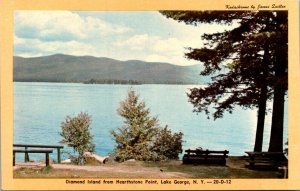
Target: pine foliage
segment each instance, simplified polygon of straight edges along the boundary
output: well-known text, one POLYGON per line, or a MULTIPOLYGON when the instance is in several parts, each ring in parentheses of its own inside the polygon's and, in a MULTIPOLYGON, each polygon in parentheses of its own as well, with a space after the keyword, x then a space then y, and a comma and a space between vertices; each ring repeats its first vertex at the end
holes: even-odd
POLYGON ((187 58, 202 62, 205 67, 200 75, 214 75, 210 84, 204 88, 193 88, 188 95, 190 101, 194 106, 196 112, 205 112, 210 115, 210 106, 214 105, 215 110, 213 114, 214 119, 223 117, 224 111, 232 112, 236 104, 246 108, 258 107, 261 88, 267 86, 267 99, 272 99, 274 87, 280 84, 287 90, 287 12, 283 11, 279 12, 273 11, 161 11, 165 16, 190 25, 198 25, 202 23, 215 23, 221 25, 231 25, 235 24, 232 29, 221 32, 217 32, 210 34, 205 33, 202 37, 204 44, 203 48, 189 48, 189 52, 185 53, 187 58), (280 76, 275 74, 276 61, 279 57, 283 57, 281 64, 284 71, 280 76), (281 51, 278 56, 278 49, 280 46, 281 51))
POLYGON ((145 101, 139 101, 139 97, 134 91, 130 90, 126 99, 120 103, 120 106, 117 111, 120 116, 124 118, 124 123, 125 125, 111 132, 112 135, 116 142, 115 153, 116 159, 119 161, 124 161, 130 159, 140 160, 147 161, 155 161, 178 158, 178 154, 182 151, 182 133, 178 133, 172 134, 171 130, 166 127, 164 128, 160 127, 157 117, 151 117, 149 108, 146 108, 145 101), (163 139, 168 138, 168 141, 163 139))
POLYGON ((203 62, 204 68, 200 75, 214 75, 211 82, 206 87, 198 88, 192 88, 188 94, 189 100, 193 105, 195 112, 205 112, 209 118, 211 110, 213 110, 213 119, 222 118, 225 111, 232 113, 236 105, 245 108, 258 108, 258 113, 256 145, 254 150, 261 151, 264 125, 264 119, 266 111, 266 101, 273 99, 272 124, 269 151, 275 151, 282 152, 282 148, 284 105, 285 94, 288 88, 288 11, 162 11, 161 13, 167 17, 191 25, 197 26, 203 23, 212 23, 222 25, 231 25, 232 29, 210 34, 205 33, 202 37, 204 44, 203 48, 189 48, 189 52, 185 54, 187 58, 203 62))

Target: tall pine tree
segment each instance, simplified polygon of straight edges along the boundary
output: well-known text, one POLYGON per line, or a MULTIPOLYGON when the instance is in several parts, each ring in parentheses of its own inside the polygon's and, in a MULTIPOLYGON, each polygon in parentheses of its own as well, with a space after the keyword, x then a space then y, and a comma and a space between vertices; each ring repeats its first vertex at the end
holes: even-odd
POLYGON ((191 25, 197 25, 203 23, 216 23, 222 25, 230 25, 234 23, 238 23, 237 27, 233 28, 229 31, 219 32, 212 34, 204 34, 202 37, 205 43, 204 47, 199 49, 190 48, 190 51, 186 55, 187 58, 203 62, 205 68, 201 75, 215 75, 212 79, 213 82, 204 88, 193 88, 188 95, 190 101, 194 106, 196 112, 206 112, 209 116, 211 107, 213 104, 215 109, 213 116, 216 119, 223 116, 224 111, 232 112, 236 104, 245 108, 258 108, 258 113, 257 130, 254 151, 262 151, 264 124, 266 109, 266 103, 268 99, 274 98, 271 138, 269 151, 282 151, 283 124, 284 104, 284 97, 287 90, 287 11, 162 11, 161 13, 169 18, 191 25))
POLYGON ((182 152, 182 138, 183 134, 181 132, 177 133, 172 133, 170 129, 166 126, 164 128, 160 126, 157 117, 151 117, 149 108, 147 108, 144 101, 140 101, 138 95, 136 95, 134 91, 129 91, 128 96, 125 100, 121 102, 119 107, 117 111, 120 116, 124 118, 124 125, 116 130, 110 132, 111 133, 116 142, 115 152, 116 160, 120 161, 124 161, 130 159, 149 161, 157 161, 171 159, 178 159, 178 154, 182 152))

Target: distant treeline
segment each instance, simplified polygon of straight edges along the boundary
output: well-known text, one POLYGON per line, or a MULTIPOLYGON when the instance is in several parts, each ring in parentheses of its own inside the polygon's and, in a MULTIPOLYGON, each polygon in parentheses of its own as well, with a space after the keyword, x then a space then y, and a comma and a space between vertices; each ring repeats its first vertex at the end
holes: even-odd
POLYGON ((186 83, 178 81, 173 81, 155 82, 152 83, 140 81, 134 80, 129 80, 111 79, 91 79, 87 81, 82 82, 85 84, 128 84, 133 85, 150 84, 167 84, 180 85, 184 85, 189 84, 191 83, 186 83))
POLYGON ((111 79, 91 79, 82 83, 87 84, 123 84, 138 85, 142 84, 141 82, 134 80, 127 80, 111 79))
POLYGON ((92 79, 84 81, 82 80, 71 80, 53 79, 38 79, 31 78, 27 79, 14 79, 14 82, 44 82, 63 83, 75 83, 94 84, 127 84, 132 85, 151 84, 160 84, 179 85, 187 85, 192 83, 187 83, 179 81, 162 81, 164 82, 158 81, 149 82, 145 81, 129 80, 111 79, 92 79))
POLYGON ((12 81, 17 82, 43 82, 58 83, 82 83, 82 81, 74 80, 69 80, 53 79, 41 79, 30 78, 26 79, 15 79, 12 81))

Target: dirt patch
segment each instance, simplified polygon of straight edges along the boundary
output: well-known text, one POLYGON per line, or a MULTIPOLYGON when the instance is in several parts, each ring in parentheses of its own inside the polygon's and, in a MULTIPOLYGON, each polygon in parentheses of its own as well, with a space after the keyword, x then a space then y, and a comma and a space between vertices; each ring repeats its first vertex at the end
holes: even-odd
POLYGON ((138 162, 135 162, 135 165, 117 164, 104 166, 106 165, 96 166, 86 166, 68 165, 56 164, 52 165, 53 169, 58 170, 67 170, 84 171, 95 172, 102 175, 107 176, 117 175, 121 177, 123 175, 131 177, 142 178, 152 177, 159 178, 181 178, 186 177, 189 175, 188 174, 177 172, 164 172, 159 169, 154 167, 155 168, 144 167, 138 164, 138 162))
POLYGON ((121 163, 112 163, 95 165, 91 166, 87 165, 82 166, 65 164, 52 164, 50 169, 45 170, 45 163, 18 163, 14 168, 14 178, 29 178, 33 177, 50 178, 84 177, 82 178, 278 178, 278 172, 274 171, 256 171, 245 168, 245 161, 243 157, 228 157, 226 166, 202 165, 183 165, 182 161, 154 162, 129 161, 121 163))

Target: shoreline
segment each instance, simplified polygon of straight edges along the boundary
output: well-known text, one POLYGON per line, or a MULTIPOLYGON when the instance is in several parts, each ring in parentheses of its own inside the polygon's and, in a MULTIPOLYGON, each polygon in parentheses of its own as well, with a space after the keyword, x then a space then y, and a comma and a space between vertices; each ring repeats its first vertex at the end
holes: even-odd
POLYGON ((94 83, 76 82, 59 82, 41 81, 13 81, 13 83, 45 83, 62 84, 76 84, 93 85, 131 85, 135 86, 146 85, 180 85, 186 85, 186 86, 190 85, 201 86, 205 86, 204 84, 200 84, 184 83, 148 83, 134 84, 130 84, 112 83, 94 83))

